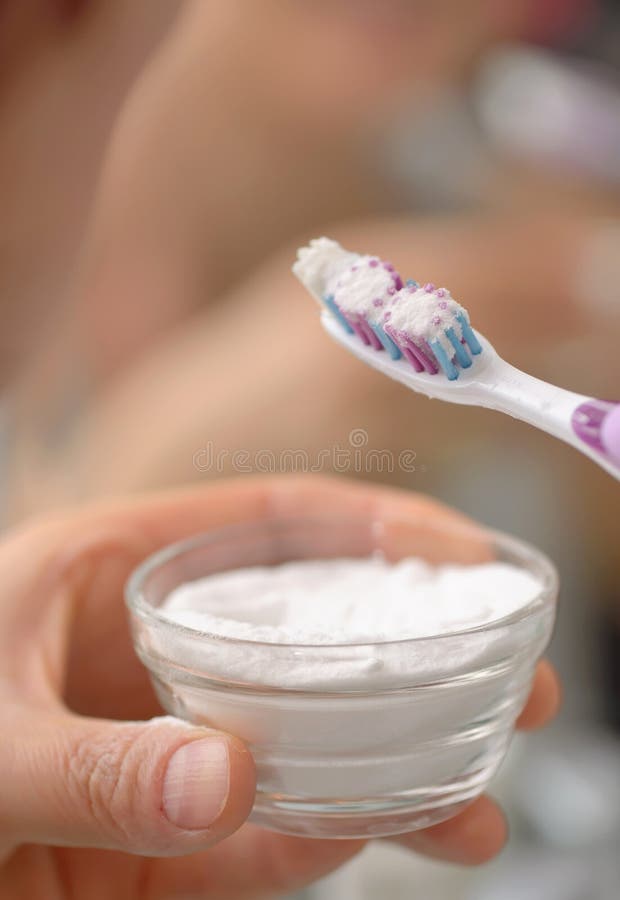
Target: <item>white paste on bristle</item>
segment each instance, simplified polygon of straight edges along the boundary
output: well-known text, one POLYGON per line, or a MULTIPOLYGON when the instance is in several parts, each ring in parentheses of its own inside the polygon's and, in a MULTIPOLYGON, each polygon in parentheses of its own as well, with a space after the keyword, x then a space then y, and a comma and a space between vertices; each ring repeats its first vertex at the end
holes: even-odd
POLYGON ((322 300, 327 296, 340 275, 351 267, 360 258, 359 254, 347 251, 337 242, 326 237, 322 237, 311 241, 309 245, 298 249, 297 259, 293 266, 293 273, 317 299, 322 300))
POLYGON ((404 332, 416 343, 438 341, 450 358, 454 357, 454 347, 444 332, 451 327, 460 341, 463 337, 462 328, 456 316, 461 313, 469 323, 468 313, 445 288, 428 291, 423 287, 413 289, 408 285, 395 292, 396 273, 389 270, 379 258, 346 251, 337 241, 322 237, 311 241, 309 245, 298 250, 298 257, 292 271, 319 301, 330 295, 345 314, 365 316, 371 324, 388 325, 396 332, 404 332))
POLYGON ((365 316, 368 321, 374 324, 382 324, 383 314, 396 291, 393 273, 384 267, 383 263, 375 257, 361 256, 356 262, 336 279, 330 291, 339 307, 345 312, 365 316), (377 263, 374 267, 370 265, 371 261, 377 263), (375 300, 380 300, 382 304, 375 304, 375 300))
POLYGON ((443 295, 439 296, 435 290, 431 293, 422 288, 411 291, 407 286, 395 294, 393 303, 390 308, 389 326, 397 332, 404 332, 417 344, 423 339, 430 343, 437 340, 451 359, 455 349, 444 332, 451 327, 460 341, 462 337, 462 328, 455 316, 459 313, 463 313, 468 321, 467 312, 458 302, 454 300, 447 289, 442 289, 443 295), (446 306, 442 307, 443 302, 446 306))

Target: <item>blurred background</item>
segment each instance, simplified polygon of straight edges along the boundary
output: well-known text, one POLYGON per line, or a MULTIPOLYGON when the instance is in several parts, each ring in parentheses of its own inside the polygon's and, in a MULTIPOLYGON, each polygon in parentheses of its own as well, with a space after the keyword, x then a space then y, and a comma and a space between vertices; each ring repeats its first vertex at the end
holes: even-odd
POLYGON ((324 232, 352 249, 390 258, 403 275, 448 285, 501 354, 531 373, 581 393, 617 399, 620 389, 620 3, 597 0, 121 0, 1 0, 0 7, 0 447, 2 514, 5 526, 67 503, 235 474, 230 456, 236 449, 278 460, 282 450, 346 448, 353 429, 364 429, 367 448, 415 452, 414 472, 351 464, 349 473, 434 494, 485 522, 534 541, 557 561, 564 588, 552 655, 565 684, 564 712, 547 732, 516 743, 496 785, 513 829, 508 847, 495 863, 476 871, 445 867, 378 845, 304 896, 319 900, 445 900, 616 900, 620 883, 620 613, 617 484, 575 451, 498 414, 432 403, 382 379, 328 343, 310 303, 289 273, 296 246, 324 232))

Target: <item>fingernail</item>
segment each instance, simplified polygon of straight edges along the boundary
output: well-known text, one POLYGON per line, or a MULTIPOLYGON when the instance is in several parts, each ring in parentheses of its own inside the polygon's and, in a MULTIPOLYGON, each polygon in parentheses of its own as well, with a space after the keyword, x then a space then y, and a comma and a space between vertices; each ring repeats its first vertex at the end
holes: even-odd
POLYGON ((208 738, 194 741, 179 748, 170 759, 164 779, 163 794, 163 808, 168 820, 178 827, 189 830, 197 830, 209 828, 218 818, 226 806, 229 790, 229 759, 227 742, 217 738, 208 738))

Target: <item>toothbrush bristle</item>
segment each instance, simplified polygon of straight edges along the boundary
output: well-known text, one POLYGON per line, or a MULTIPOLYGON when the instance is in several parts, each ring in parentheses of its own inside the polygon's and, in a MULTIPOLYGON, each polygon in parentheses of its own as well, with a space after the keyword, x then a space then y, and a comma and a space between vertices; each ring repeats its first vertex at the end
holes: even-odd
POLYGON ((355 335, 366 346, 378 352, 385 351, 395 360, 404 357, 415 371, 434 375, 442 371, 449 380, 458 380, 460 370, 472 366, 472 357, 480 353, 482 348, 469 322, 467 311, 454 299, 446 288, 437 288, 431 281, 422 285, 410 278, 404 283, 393 265, 375 256, 363 256, 346 251, 337 243, 326 238, 320 238, 299 251, 294 272, 311 292, 320 299, 346 332, 355 335))

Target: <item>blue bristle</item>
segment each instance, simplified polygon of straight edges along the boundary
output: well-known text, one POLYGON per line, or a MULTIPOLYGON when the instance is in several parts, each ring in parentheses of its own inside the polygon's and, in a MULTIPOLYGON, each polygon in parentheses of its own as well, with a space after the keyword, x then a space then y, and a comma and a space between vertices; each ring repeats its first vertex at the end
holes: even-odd
POLYGON ((407 285, 406 286, 418 288, 419 287, 419 283, 413 279, 407 279, 405 283, 407 285))
POLYGON ((371 328, 381 342, 384 348, 388 353, 392 359, 396 360, 401 358, 402 354, 400 350, 393 340, 387 335, 381 325, 369 323, 371 328))
POLYGON ((354 329, 349 324, 338 307, 336 303, 333 295, 328 295, 323 298, 324 303, 327 308, 340 323, 346 332, 350 334, 354 334, 354 329))
POLYGON ((464 368, 471 367, 472 361, 466 349, 461 342, 452 327, 449 328, 444 332, 454 348, 456 357, 459 363, 464 368))
POLYGON ((482 352, 482 348, 472 328, 463 313, 457 313, 456 318, 459 323, 460 324, 463 336, 472 354, 477 355, 482 352))
POLYGON ((458 371, 448 356, 448 355, 439 341, 432 341, 429 345, 433 352, 438 362, 449 380, 456 380, 458 377, 458 371))

